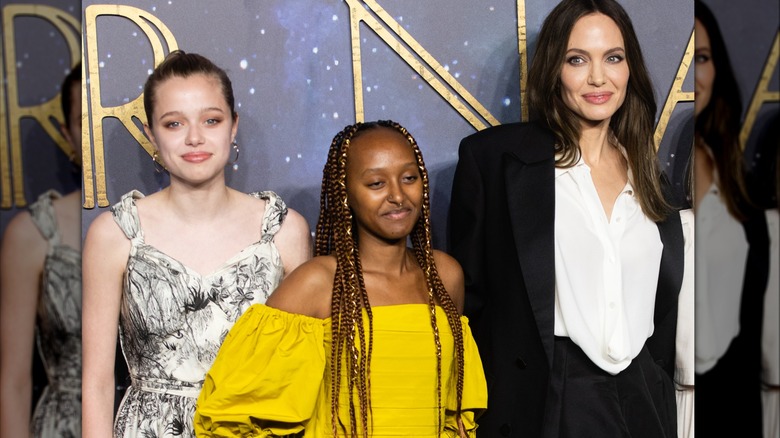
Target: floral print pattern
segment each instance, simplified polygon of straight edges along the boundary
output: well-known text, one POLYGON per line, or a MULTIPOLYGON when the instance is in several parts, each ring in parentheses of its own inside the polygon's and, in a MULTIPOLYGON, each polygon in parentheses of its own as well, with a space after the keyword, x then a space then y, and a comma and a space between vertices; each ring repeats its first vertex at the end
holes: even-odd
POLYGON ((145 195, 132 190, 111 208, 114 219, 132 243, 125 277, 120 316, 120 340, 132 381, 120 406, 114 426, 114 437, 194 437, 193 422, 195 403, 204 379, 224 339, 239 316, 252 304, 263 303, 280 282, 283 274, 283 267, 279 253, 272 241, 287 212, 284 202, 273 192, 259 192, 252 195, 267 202, 262 224, 261 239, 225 262, 216 272, 203 276, 152 246, 145 243, 134 201, 145 195))
POLYGON ((62 437, 81 437, 81 306, 82 300, 81 285, 81 252, 72 247, 61 244, 52 201, 61 197, 58 192, 50 190, 40 196, 30 207, 31 218, 49 244, 41 278, 41 292, 36 314, 36 342, 48 379, 48 383, 37 403, 31 421, 33 436, 37 438, 62 437))

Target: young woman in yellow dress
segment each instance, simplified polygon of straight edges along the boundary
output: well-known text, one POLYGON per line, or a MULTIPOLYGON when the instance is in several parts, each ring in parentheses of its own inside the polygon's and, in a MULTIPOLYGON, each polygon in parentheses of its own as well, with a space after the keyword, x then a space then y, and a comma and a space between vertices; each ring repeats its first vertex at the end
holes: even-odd
POLYGON ((320 214, 317 226, 315 257, 291 273, 264 304, 251 306, 229 333, 206 379, 197 404, 195 427, 198 436, 271 436, 301 434, 319 437, 415 436, 420 437, 475 437, 475 419, 486 407, 487 392, 481 361, 466 318, 462 316, 464 285, 462 269, 452 257, 431 247, 429 181, 423 158, 414 138, 402 126, 390 120, 349 125, 334 137, 323 173, 320 214))

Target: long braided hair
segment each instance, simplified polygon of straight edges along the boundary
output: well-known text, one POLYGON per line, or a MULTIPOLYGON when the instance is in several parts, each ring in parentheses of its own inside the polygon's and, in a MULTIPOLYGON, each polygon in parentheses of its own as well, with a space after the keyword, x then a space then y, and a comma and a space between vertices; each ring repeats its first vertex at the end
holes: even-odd
POLYGON ((349 437, 358 437, 361 429, 363 437, 369 437, 370 407, 370 367, 373 342, 373 317, 363 277, 354 218, 347 199, 346 166, 351 140, 368 130, 386 128, 394 129, 406 138, 414 152, 423 185, 423 200, 422 211, 410 235, 416 261, 423 270, 428 291, 430 313, 437 363, 438 430, 442 430, 442 382, 441 345, 435 307, 437 303, 444 309, 455 343, 454 348, 457 367, 457 415, 460 416, 464 375, 463 334, 459 312, 443 285, 435 266, 431 244, 429 182, 421 151, 411 134, 398 123, 388 120, 380 120, 375 122, 357 123, 346 127, 333 138, 323 173, 320 202, 320 210, 315 239, 315 255, 334 255, 337 263, 332 292, 331 319, 333 338, 331 352, 331 401, 332 429, 334 436, 339 436, 339 430, 349 437), (343 375, 347 380, 349 403, 349 429, 339 417, 339 395, 343 375), (368 331, 365 326, 363 312, 367 315, 368 331), (359 404, 356 410, 355 393, 359 404))

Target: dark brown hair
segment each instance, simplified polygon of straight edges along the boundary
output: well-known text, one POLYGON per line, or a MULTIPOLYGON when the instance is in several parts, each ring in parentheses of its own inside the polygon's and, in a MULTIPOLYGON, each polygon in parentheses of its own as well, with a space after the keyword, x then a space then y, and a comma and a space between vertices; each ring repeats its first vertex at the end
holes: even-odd
POLYGON ((347 200, 346 165, 351 141, 366 131, 376 129, 392 129, 404 136, 414 152, 423 185, 423 200, 422 211, 410 235, 412 245, 417 262, 422 269, 427 283, 432 326, 437 355, 438 397, 439 413, 442 405, 441 384, 441 347, 434 306, 439 303, 445 311, 455 342, 455 352, 458 372, 457 381, 457 409, 459 415, 462 397, 464 372, 462 327, 458 310, 443 285, 435 266, 431 244, 429 182, 422 154, 414 138, 398 123, 386 119, 374 122, 358 123, 346 127, 333 138, 323 173, 320 210, 315 239, 315 255, 334 255, 337 263, 333 286, 331 309, 331 320, 333 337, 331 355, 331 406, 333 435, 337 437, 340 429, 348 436, 356 437, 360 428, 364 437, 369 437, 370 389, 369 375, 372 347, 372 314, 363 278, 357 239, 356 224, 347 200), (339 392, 343 366, 348 380, 350 417, 348 430, 339 417, 339 392), (367 314, 368 330, 364 327, 363 310, 367 314), (355 408, 355 390, 360 409, 355 408), (358 429, 357 415, 361 416, 358 429))
POLYGON ((581 156, 579 145, 581 127, 578 116, 567 107, 562 97, 561 73, 570 34, 576 22, 585 15, 599 13, 611 18, 620 30, 625 45, 626 59, 630 74, 624 102, 611 118, 610 128, 618 142, 626 148, 628 164, 633 176, 632 182, 643 211, 653 221, 663 220, 670 210, 661 190, 660 181, 661 176, 653 137, 656 105, 652 83, 643 59, 640 45, 629 16, 620 4, 613 0, 562 0, 546 17, 539 35, 528 78, 528 93, 531 118, 543 122, 553 131, 557 139, 556 150, 556 167, 570 167, 576 164, 581 156))
POLYGON ((186 78, 196 74, 201 74, 217 78, 221 85, 222 93, 229 107, 233 121, 236 120, 237 115, 234 109, 234 96, 231 82, 225 71, 217 66, 213 62, 201 55, 193 53, 187 53, 181 50, 175 50, 168 54, 164 60, 154 70, 147 80, 144 86, 144 107, 148 126, 152 127, 152 116, 156 97, 155 93, 160 84, 169 78, 176 77, 186 78))
POLYGON ((745 182, 745 160, 739 138, 741 123, 742 104, 738 86, 731 66, 725 44, 715 17, 707 6, 699 1, 695 1, 695 17, 705 28, 710 41, 712 61, 715 69, 715 75, 710 100, 705 108, 695 118, 695 139, 705 145, 712 153, 718 174, 718 186, 722 197, 730 214, 741 221, 747 219, 745 210, 750 204, 745 182))
MULTIPOLYGON (((63 81, 60 91, 61 101, 61 108, 63 112, 64 122, 65 128, 70 126, 72 106, 72 89, 75 84, 82 82, 82 65, 79 61, 70 71, 63 81)), ((80 117, 80 113, 76 116, 80 117)))

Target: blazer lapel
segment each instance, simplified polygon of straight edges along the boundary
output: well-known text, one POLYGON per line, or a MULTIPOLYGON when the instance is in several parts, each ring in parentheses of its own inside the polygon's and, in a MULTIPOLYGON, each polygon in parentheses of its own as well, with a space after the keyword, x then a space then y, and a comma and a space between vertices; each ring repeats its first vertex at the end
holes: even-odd
POLYGON ((684 239, 680 217, 678 211, 673 211, 665 220, 657 223, 663 246, 663 250, 656 296, 654 322, 657 326, 672 309, 676 307, 684 270, 684 239))
POLYGON ((543 346, 548 359, 548 365, 552 364, 554 333, 554 225, 555 218, 554 187, 554 155, 553 144, 548 142, 534 143, 533 139, 527 139, 528 143, 514 152, 504 155, 504 172, 509 214, 511 219, 515 246, 525 286, 536 321, 543 346))

